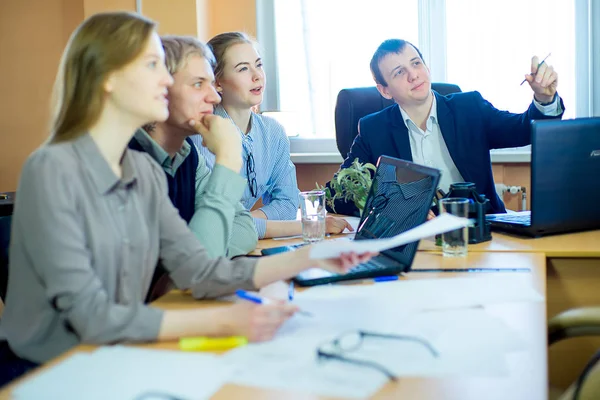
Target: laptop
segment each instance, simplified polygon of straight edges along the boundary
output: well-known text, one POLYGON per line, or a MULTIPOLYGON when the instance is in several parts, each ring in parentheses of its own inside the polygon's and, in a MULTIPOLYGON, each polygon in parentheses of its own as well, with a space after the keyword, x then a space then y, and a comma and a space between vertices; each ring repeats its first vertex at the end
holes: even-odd
MULTIPOLYGON (((403 160, 381 155, 377 163, 377 167, 365 206, 354 240, 360 240, 391 237, 411 229, 425 222, 441 175, 440 171, 403 160)), ((337 274, 321 269, 315 268, 302 272, 293 279, 299 286, 311 286, 343 281, 398 274, 410 270, 418 245, 418 241, 384 251, 367 262, 358 265, 345 274, 337 274)), ((275 252, 264 249, 262 254, 272 254, 275 252)), ((289 251, 290 246, 282 246, 278 252, 287 247, 289 251)))
POLYGON ((494 230, 535 237, 554 234, 596 229, 600 229, 600 208, 597 203, 600 197, 600 118, 580 118, 569 120, 540 120, 532 122, 531 177, 531 187, 530 191, 531 211, 514 214, 492 214, 485 216, 494 230))

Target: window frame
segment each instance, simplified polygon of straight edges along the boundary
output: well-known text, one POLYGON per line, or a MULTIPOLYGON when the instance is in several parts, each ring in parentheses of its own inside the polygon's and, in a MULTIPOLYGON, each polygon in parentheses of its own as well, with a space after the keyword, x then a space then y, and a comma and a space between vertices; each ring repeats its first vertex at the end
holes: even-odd
MULTIPOLYGON (((577 77, 576 86, 576 118, 600 116, 600 51, 593 50, 600 47, 600 3, 593 0, 573 0, 575 4, 576 53, 575 68, 577 77)), ((419 48, 431 68, 433 81, 446 82, 446 64, 447 56, 444 38, 446 33, 446 0, 418 0, 419 18, 419 48)), ((256 0, 257 18, 257 37, 265 64, 265 72, 269 79, 260 111, 280 111, 277 64, 275 22, 275 0, 256 0)), ((342 157, 338 151, 335 138, 314 138, 298 136, 290 138, 292 161, 296 163, 341 163, 342 157)), ((528 148, 492 150, 492 162, 530 162, 530 152, 528 148)))

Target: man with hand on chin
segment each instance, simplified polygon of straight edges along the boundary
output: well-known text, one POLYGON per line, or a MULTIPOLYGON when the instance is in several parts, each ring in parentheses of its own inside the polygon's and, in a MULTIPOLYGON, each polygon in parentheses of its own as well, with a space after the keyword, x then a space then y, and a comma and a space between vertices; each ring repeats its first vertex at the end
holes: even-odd
POLYGON ((206 45, 192 37, 166 36, 161 38, 168 70, 175 82, 168 90, 169 116, 165 122, 158 122, 137 131, 129 145, 132 149, 146 152, 162 166, 167 177, 171 201, 212 258, 223 256, 231 257, 248 253, 256 248, 258 238, 252 217, 240 202, 247 181, 238 174, 242 165, 240 137, 235 127, 230 121, 212 114, 214 105, 220 103, 220 97, 215 90, 213 69, 214 57, 206 45), (216 165, 212 173, 188 136, 201 133, 204 145, 216 155, 216 165))
MULTIPOLYGON (((431 89, 431 75, 419 50, 409 42, 399 39, 391 39, 383 42, 373 55, 370 66, 378 90, 383 97, 394 100, 395 104, 359 120, 359 133, 340 169, 349 167, 356 157, 362 162, 376 163, 382 154, 414 162, 441 170, 440 188, 446 192, 452 182, 473 182, 478 192, 490 199, 490 213, 506 212, 504 204, 496 194, 492 172, 490 154, 491 149, 518 147, 531 144, 530 125, 532 120, 561 118, 564 111, 564 105, 557 93, 558 77, 552 66, 539 62, 538 56, 532 58, 531 73, 525 77, 533 92, 533 100, 526 112, 518 114, 496 109, 477 92, 459 93, 443 96, 431 89)), ((354 204, 340 200, 334 205, 339 213, 350 215, 356 214, 357 210, 354 204)))

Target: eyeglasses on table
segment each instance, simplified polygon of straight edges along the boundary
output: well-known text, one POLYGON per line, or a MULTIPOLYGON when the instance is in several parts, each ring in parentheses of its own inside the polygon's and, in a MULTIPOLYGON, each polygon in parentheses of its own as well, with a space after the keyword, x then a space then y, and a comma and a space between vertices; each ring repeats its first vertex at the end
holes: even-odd
POLYGON ((369 368, 376 370, 384 374, 390 381, 397 381, 399 378, 386 367, 376 362, 352 357, 347 355, 360 349, 363 344, 365 338, 370 338, 388 340, 392 340, 409 341, 418 343, 425 347, 434 358, 439 358, 439 352, 426 340, 416 336, 404 335, 386 334, 359 330, 345 333, 319 346, 317 350, 317 356, 318 360, 335 360, 369 368))

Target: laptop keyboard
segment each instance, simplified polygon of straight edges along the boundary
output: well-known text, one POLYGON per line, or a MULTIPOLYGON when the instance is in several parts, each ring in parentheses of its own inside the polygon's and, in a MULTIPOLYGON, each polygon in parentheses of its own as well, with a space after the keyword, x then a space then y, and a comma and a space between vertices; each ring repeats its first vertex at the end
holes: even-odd
POLYGON ((505 222, 517 224, 522 225, 531 225, 531 214, 506 214, 501 216, 497 216, 493 219, 489 219, 492 221, 505 222))
POLYGON ((387 262, 383 262, 379 259, 372 259, 364 263, 358 265, 350 270, 349 273, 353 273, 370 271, 383 269, 393 267, 398 264, 387 262))

